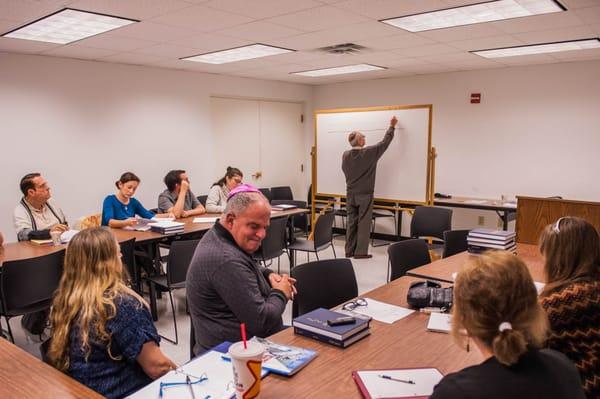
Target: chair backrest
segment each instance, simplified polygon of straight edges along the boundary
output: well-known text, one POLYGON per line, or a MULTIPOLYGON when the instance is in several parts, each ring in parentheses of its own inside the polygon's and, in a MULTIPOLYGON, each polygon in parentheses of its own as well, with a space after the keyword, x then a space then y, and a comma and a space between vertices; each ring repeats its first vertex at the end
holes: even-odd
POLYGON ((189 318, 190 326, 190 339, 189 343, 190 347, 190 360, 194 359, 195 356, 194 351, 194 347, 196 343, 195 335, 195 331, 193 325, 192 319, 190 313, 190 320, 189 318))
POLYGON ((137 283, 137 277, 135 271, 135 258, 134 253, 135 241, 135 237, 128 240, 119 243, 120 247, 121 256, 121 260, 131 282, 135 286, 137 283))
POLYGON ((263 260, 267 260, 275 258, 281 255, 286 247, 286 237, 287 217, 280 217, 276 218, 272 218, 265 237, 261 243, 260 254, 263 260))
POLYGON ((259 191, 266 197, 268 201, 271 201, 271 192, 269 188, 259 188, 259 191))
POLYGON ((0 291, 2 296, 3 310, 8 316, 22 314, 22 310, 27 308, 31 311, 41 310, 50 306, 55 291, 58 287, 62 272, 65 251, 61 250, 50 254, 34 258, 3 262, 0 277, 0 291))
POLYGON ((335 212, 328 212, 320 216, 319 216, 315 224, 314 236, 314 240, 315 250, 323 246, 332 242, 333 236, 333 232, 332 230, 335 217, 335 212))
POLYGON ((337 259, 332 259, 316 261, 296 266, 292 269, 291 274, 297 280, 296 285, 298 293, 294 298, 292 312, 294 317, 304 314, 320 307, 325 308, 331 308, 341 304, 354 298, 358 295, 358 290, 355 273, 350 259, 342 258, 337 259))
POLYGON ((201 196, 197 196, 197 200, 204 206, 206 206, 206 202, 208 195, 199 195, 201 196))
POLYGON ((467 250, 468 246, 467 241, 467 237, 470 230, 449 230, 444 232, 444 244, 442 257, 445 258, 453 255, 467 250))
POLYGON ((443 232, 451 229, 452 209, 427 206, 417 206, 414 213, 411 221, 410 234, 412 238, 431 237, 443 240, 443 232))
POLYGON ((293 200, 293 194, 290 186, 279 186, 277 187, 273 187, 270 189, 271 193, 271 200, 293 200))
POLYGON ((170 248, 167 269, 167 280, 169 285, 185 282, 188 269, 190 265, 193 255, 200 240, 180 240, 172 242, 170 248))
POLYGON ((391 276, 390 280, 396 279, 405 275, 408 270, 427 264, 431 262, 428 245, 426 241, 421 239, 410 239, 391 244, 388 248, 388 260, 391 267, 391 276))

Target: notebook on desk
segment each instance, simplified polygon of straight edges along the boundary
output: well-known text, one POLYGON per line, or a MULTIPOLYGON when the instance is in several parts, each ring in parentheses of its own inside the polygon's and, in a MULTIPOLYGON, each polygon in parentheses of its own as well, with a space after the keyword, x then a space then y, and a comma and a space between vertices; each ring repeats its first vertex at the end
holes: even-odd
POLYGON ((352 372, 352 376, 359 388, 364 399, 391 399, 408 398, 427 399, 433 392, 434 388, 444 376, 436 368, 417 368, 415 369, 390 369, 368 370, 356 371, 352 372))

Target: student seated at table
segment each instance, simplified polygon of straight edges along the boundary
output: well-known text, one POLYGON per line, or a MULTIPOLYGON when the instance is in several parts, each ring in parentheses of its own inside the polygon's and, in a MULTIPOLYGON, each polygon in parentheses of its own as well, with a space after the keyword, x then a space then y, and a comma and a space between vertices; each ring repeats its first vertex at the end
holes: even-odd
POLYGON ((177 366, 161 352, 159 345, 160 338, 154 325, 146 302, 124 284, 122 277, 123 271, 118 243, 111 231, 101 228, 89 228, 82 231, 72 238, 66 251, 63 273, 53 301, 51 315, 52 333, 46 356, 50 364, 99 393, 110 398, 120 398, 137 390, 177 366))
POLYGON ((452 333, 457 342, 469 349, 469 342, 479 350, 485 359, 482 363, 445 376, 434 389, 431 399, 462 398, 510 399, 530 398, 585 399, 578 371, 571 361, 561 353, 550 349, 540 349, 544 343, 547 335, 548 323, 545 313, 538 301, 537 292, 530 274, 523 261, 510 253, 498 251, 470 259, 464 269, 458 274, 454 287, 454 300, 452 326, 452 333))
POLYGON ((158 198, 158 208, 160 212, 167 213, 173 213, 176 218, 183 218, 191 216, 200 215, 206 212, 205 208, 198 200, 191 190, 189 179, 185 170, 171 170, 164 178, 164 183, 168 188, 160 194, 158 198))
POLYGON ((222 213, 225 209, 229 192, 242 183, 243 175, 239 169, 232 167, 227 167, 226 175, 212 185, 209 191, 206 202, 206 211, 213 213, 222 213))
POLYGON ((115 184, 118 190, 116 195, 110 195, 106 197, 103 203, 102 222, 102 226, 109 226, 115 228, 121 228, 129 226, 133 226, 137 224, 136 215, 145 218, 150 219, 154 217, 173 217, 173 214, 156 214, 146 209, 138 200, 133 197, 140 183, 140 179, 134 174, 130 172, 124 172, 115 184))
POLYGON ((545 228, 541 235, 540 250, 545 259, 545 273, 547 282, 541 295, 541 303, 549 318, 551 334, 547 343, 548 347, 561 352, 571 359, 579 371, 584 390, 588 398, 600 399, 600 240, 598 232, 589 222, 577 217, 563 217, 545 228))

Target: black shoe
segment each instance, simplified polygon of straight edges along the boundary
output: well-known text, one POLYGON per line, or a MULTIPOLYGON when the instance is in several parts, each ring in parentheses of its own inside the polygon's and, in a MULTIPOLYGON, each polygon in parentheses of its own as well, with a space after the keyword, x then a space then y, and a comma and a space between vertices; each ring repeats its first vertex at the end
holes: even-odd
POLYGON ((347 258, 352 258, 354 255, 350 253, 346 253, 345 256, 347 258))
POLYGON ((354 255, 354 259, 369 259, 373 257, 373 255, 371 254, 363 254, 361 255, 354 255))

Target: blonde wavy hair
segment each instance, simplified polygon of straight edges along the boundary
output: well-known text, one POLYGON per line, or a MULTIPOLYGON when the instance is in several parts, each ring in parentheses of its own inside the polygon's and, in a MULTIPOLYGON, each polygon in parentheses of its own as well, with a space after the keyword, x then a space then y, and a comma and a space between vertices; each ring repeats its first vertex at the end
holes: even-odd
POLYGON ((75 326, 79 327, 82 349, 87 359, 90 353, 90 338, 107 343, 109 355, 113 360, 120 360, 110 353, 111 334, 106 329, 106 322, 116 315, 115 298, 123 294, 131 295, 142 301, 123 281, 123 269, 120 257, 120 250, 115 237, 109 230, 97 227, 83 230, 73 237, 67 247, 62 277, 54 298, 50 318, 52 326, 52 337, 47 353, 49 361, 54 367, 62 371, 68 371, 70 363, 69 353, 70 331, 75 326))
POLYGON ((492 351, 497 360, 504 365, 511 365, 517 362, 522 354, 530 348, 541 348, 547 336, 548 326, 547 316, 538 301, 536 289, 529 271, 523 261, 514 255, 503 251, 495 251, 470 259, 456 279, 454 289, 454 302, 452 324, 452 334, 459 345, 464 343, 466 329, 468 336, 477 338, 492 351), (510 323, 512 328, 501 331, 499 327, 504 322, 510 323))

